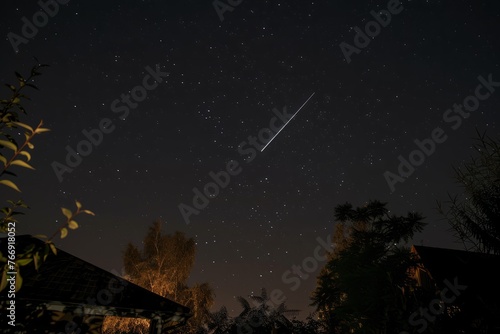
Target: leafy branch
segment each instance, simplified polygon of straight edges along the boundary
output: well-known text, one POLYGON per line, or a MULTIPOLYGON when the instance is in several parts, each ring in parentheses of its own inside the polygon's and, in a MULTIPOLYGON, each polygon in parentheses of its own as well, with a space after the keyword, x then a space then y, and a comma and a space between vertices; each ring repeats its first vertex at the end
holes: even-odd
POLYGON ((15 202, 11 200, 7 200, 7 201, 10 205, 10 207, 5 207, 1 209, 0 210, 4 215, 4 217, 0 219, 0 232, 7 232, 7 227, 9 222, 13 222, 16 223, 17 219, 13 216, 18 215, 23 215, 24 213, 20 211, 16 211, 17 208, 30 208, 21 200, 17 200, 19 201, 15 202))
MULTIPOLYGON (((28 163, 31 159, 31 154, 24 148, 34 149, 34 145, 31 142, 35 135, 51 130, 42 127, 44 121, 40 121, 39 125, 34 130, 31 126, 18 122, 11 122, 11 123, 27 130, 24 134, 25 136, 25 142, 19 147, 11 140, 0 140, 0 146, 12 150, 14 153, 8 161, 4 154, 0 154, 0 162, 4 165, 0 172, 0 177, 6 174, 14 176, 18 176, 14 173, 9 171, 8 168, 15 165, 30 169, 35 169, 28 163), (26 161, 19 159, 21 156, 25 157, 26 161)), ((6 179, 0 179, 0 183, 13 189, 20 192, 18 186, 10 180, 6 179)))
POLYGON ((66 208, 61 208, 62 213, 66 217, 66 221, 48 240, 49 243, 56 235, 60 233, 61 239, 65 238, 68 233, 68 229, 76 230, 79 226, 78 223, 74 219, 75 217, 83 213, 94 216, 96 215, 90 210, 82 209, 81 203, 75 200, 77 209, 74 213, 70 210, 66 208))
MULTIPOLYGON (((30 100, 22 91, 25 87, 38 88, 31 82, 35 76, 41 75, 39 69, 48 65, 40 64, 36 58, 37 64, 31 69, 30 76, 25 79, 20 73, 14 72, 19 82, 19 87, 9 84, 5 85, 13 92, 9 100, 0 100, 0 150, 5 149, 13 152, 9 158, 4 152, 0 152, 0 184, 20 192, 18 186, 12 181, 4 177, 8 175, 16 177, 18 176, 10 170, 13 166, 17 166, 33 170, 35 168, 30 165, 31 155, 28 149, 33 150, 34 146, 32 142, 35 136, 51 130, 43 127, 43 120, 35 128, 20 122, 18 110, 26 115, 26 111, 21 104, 22 99, 30 100), (24 141, 20 146, 13 136, 4 130, 24 128, 24 141)), ((45 236, 34 236, 46 240, 43 244, 37 244, 32 242, 24 246, 18 246, 12 253, 10 249, 12 245, 8 244, 8 251, 5 256, 0 251, 0 268, 1 272, 0 291, 6 288, 8 272, 15 272, 16 278, 15 290, 17 291, 21 288, 23 280, 19 268, 32 263, 37 271, 51 252, 57 256, 57 250, 52 239, 59 233, 61 238, 67 237, 69 229, 76 230, 79 226, 74 218, 83 213, 94 216, 93 212, 82 208, 81 202, 76 201, 76 211, 74 212, 66 208, 62 208, 62 212, 67 221, 49 238, 45 236)), ((17 224, 16 215, 25 214, 18 208, 29 208, 22 200, 14 201, 8 200, 9 206, 0 209, 4 216, 0 221, 0 232, 6 233, 10 230, 9 226, 17 224)), ((9 232, 9 243, 11 238, 15 241, 15 237, 11 237, 9 232)))
POLYGON ((19 121, 19 117, 18 113, 14 109, 16 108, 23 113, 27 114, 25 109, 21 104, 21 99, 25 99, 30 100, 26 95, 21 92, 25 87, 33 88, 38 90, 38 87, 31 82, 35 76, 41 75, 39 70, 50 65, 45 64, 41 64, 35 57, 37 64, 32 67, 29 77, 25 78, 17 72, 14 72, 18 80, 19 88, 11 84, 6 84, 7 87, 12 91, 12 95, 10 99, 6 100, 0 100, 0 105, 3 105, 0 109, 0 131, 5 127, 16 127, 11 123, 19 121))

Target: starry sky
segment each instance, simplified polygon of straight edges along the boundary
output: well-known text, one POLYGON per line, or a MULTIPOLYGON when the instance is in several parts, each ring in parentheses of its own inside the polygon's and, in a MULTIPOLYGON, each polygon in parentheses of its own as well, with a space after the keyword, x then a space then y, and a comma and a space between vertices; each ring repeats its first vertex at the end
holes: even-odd
MULTIPOLYGON (((57 14, 45 20, 39 2, 5 0, 0 13, 2 40, 0 51, 0 76, 2 83, 15 83, 14 70, 27 74, 35 58, 50 65, 36 81, 41 91, 28 91, 32 101, 25 104, 30 125, 42 120, 51 131, 36 138, 32 162, 37 171, 19 171, 21 196, 31 208, 18 227, 18 233, 50 234, 63 222, 60 207, 72 207, 76 198, 97 215, 79 219, 80 228, 55 243, 61 248, 107 270, 121 271, 121 253, 128 242, 139 244, 154 220, 162 220, 165 232, 182 231, 197 240, 197 258, 189 283, 209 282, 217 292, 214 310, 225 304, 233 315, 240 311, 234 296, 247 296, 264 288, 282 290, 290 308, 302 310, 302 317, 311 311, 309 296, 320 268, 302 277, 296 290, 281 277, 295 265, 301 265, 334 229, 333 208, 348 201, 357 207, 374 198, 388 203, 392 213, 422 212, 428 225, 412 242, 429 246, 458 248, 447 225, 436 212, 436 202, 460 190, 453 180, 452 168, 470 158, 476 129, 498 136, 500 87, 478 103, 467 117, 446 122, 443 118, 448 109, 474 95, 480 77, 500 82, 500 2, 492 0, 402 1, 399 7, 392 1, 248 1, 219 1, 219 13, 212 0, 150 1, 61 1, 57 14), (429 139, 438 127, 446 137, 420 165, 391 191, 383 173, 398 173, 399 155, 407 159, 417 147, 414 141, 429 139), (239 163, 227 186, 209 196, 207 205, 185 221, 178 205, 193 205, 194 188, 199 190, 212 180, 210 173, 225 171, 228 163, 239 163), (83 132, 97 130, 103 120, 107 124, 100 140, 72 171, 63 173, 61 182, 54 170, 54 163, 66 164, 67 148, 74 149, 86 138, 83 132), (276 114, 294 114, 313 93, 313 97, 261 153, 262 142, 250 145, 251 137, 271 138, 266 130, 276 114), (367 40, 355 40, 358 27, 364 32, 376 14, 398 7, 396 14, 367 40), (22 25, 39 19, 37 31, 24 40, 22 25), (133 91, 141 102, 119 101, 133 91), (157 85, 150 72, 162 72, 157 85), (151 90, 139 89, 145 82, 151 90)), ((1 201, 18 196, 11 190, 2 188, 1 201)), ((2 99, 10 95, 4 86, 2 99)), ((281 119, 273 123, 282 127, 281 119)))

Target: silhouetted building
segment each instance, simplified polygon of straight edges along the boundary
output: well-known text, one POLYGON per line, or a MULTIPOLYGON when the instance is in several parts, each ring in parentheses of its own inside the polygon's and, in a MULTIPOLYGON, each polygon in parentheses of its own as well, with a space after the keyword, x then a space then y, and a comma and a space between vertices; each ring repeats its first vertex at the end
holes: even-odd
POLYGON ((500 256, 488 254, 449 249, 419 246, 413 246, 412 251, 417 257, 420 266, 412 273, 417 282, 418 291, 429 299, 429 303, 425 305, 411 318, 414 326, 423 328, 431 323, 438 323, 442 333, 500 333, 500 280, 496 274, 496 268, 500 268, 500 256))
MULTIPOLYGON (((40 333, 100 333, 104 316, 114 316, 150 319, 150 333, 158 334, 167 332, 166 330, 184 325, 190 314, 189 309, 168 299, 156 294, 59 249, 56 256, 50 251, 46 253, 44 241, 30 236, 16 236, 16 252, 18 256, 32 247, 39 251, 42 258, 47 253, 46 259, 37 272, 33 261, 19 268, 23 281, 21 290, 15 296, 15 327, 8 324, 9 304, 12 299, 8 297, 9 285, 0 294, 0 308, 2 312, 1 328, 3 333, 25 333, 29 334, 40 333)), ((7 247, 7 238, 1 238, 0 243, 0 250, 5 258, 7 247)))

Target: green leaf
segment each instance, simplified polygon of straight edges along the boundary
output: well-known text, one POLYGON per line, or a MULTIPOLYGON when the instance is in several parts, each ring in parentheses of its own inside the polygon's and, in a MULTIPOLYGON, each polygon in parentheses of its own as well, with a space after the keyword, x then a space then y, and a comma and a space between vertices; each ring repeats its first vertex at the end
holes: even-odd
POLYGON ((71 229, 73 229, 73 230, 78 228, 79 227, 77 222, 73 220, 72 220, 68 223, 68 227, 71 229))
POLYGON ((57 250, 53 242, 51 242, 50 241, 49 246, 52 251, 54 255, 57 255, 57 250))
MULTIPOLYGON (((17 148, 18 145, 16 141, 15 138, 10 135, 5 133, 4 135, 5 135, 8 141, 15 145, 16 145, 17 148)), ((8 126, 12 126, 11 122, 9 122, 8 126)), ((18 117, 17 115, 14 117, 18 117)))
POLYGON ((16 77, 17 77, 20 82, 25 82, 25 80, 21 74, 17 72, 15 72, 16 77))
POLYGON ((76 205, 77 209, 81 209, 82 208, 82 204, 78 201, 74 201, 76 202, 76 205))
POLYGON ((18 292, 21 288, 23 281, 23 279, 19 271, 19 268, 17 268, 16 277, 15 287, 15 291, 18 292))
POLYGON ((33 260, 32 258, 29 258, 25 259, 20 259, 15 262, 19 265, 17 266, 24 266, 32 262, 33 260))
POLYGON ((88 210, 82 210, 82 212, 90 215, 95 216, 95 215, 92 211, 88 210))
POLYGON ((12 101, 13 104, 17 104, 21 101, 19 97, 15 97, 12 101))
POLYGON ((36 252, 33 257, 35 268, 38 272, 38 270, 40 266, 40 260, 41 260, 39 252, 36 252))
POLYGON ((68 232, 67 228, 62 228, 61 231, 61 239, 63 239, 67 236, 68 232))
POLYGON ((4 140, 0 140, 0 145, 2 145, 2 146, 10 149, 14 151, 17 151, 18 148, 17 147, 15 144, 9 141, 4 140))
POLYGON ((2 155, 0 155, 0 163, 1 161, 4 165, 4 167, 7 163, 7 162, 6 158, 2 155))
POLYGON ((70 219, 72 217, 72 213, 71 210, 68 209, 63 207, 62 209, 61 207, 61 210, 64 216, 68 219, 70 219))
POLYGON ((45 132, 47 132, 51 130, 47 128, 37 128, 36 130, 35 128, 35 133, 38 134, 45 132))
MULTIPOLYGON (((49 245, 53 243, 49 242, 47 243, 46 244, 44 249, 43 260, 43 261, 47 261, 46 260, 48 256, 49 252, 49 251, 53 248, 49 245)), ((56 251, 54 246, 54 248, 53 252, 55 249, 56 253, 57 253, 57 249, 56 251)))
MULTIPOLYGON (((28 162, 29 161, 31 160, 31 156, 29 152, 25 151, 21 151, 20 153, 19 151, 19 154, 25 156, 28 162)), ((1 157, 0 159, 1 161, 1 157)))
POLYGON ((19 192, 21 192, 17 186, 11 181, 9 180, 0 180, 0 184, 3 184, 19 192))
POLYGON ((25 253, 23 254, 31 254, 35 248, 35 244, 33 243, 32 242, 29 246, 25 247, 25 253))
POLYGON ((16 91, 16 90, 15 86, 9 84, 5 84, 8 88, 14 92, 16 91))
POLYGON ((28 142, 27 145, 30 149, 34 149, 34 145, 32 143, 28 142))
POLYGON ((19 200, 13 205, 25 208, 29 208, 29 207, 26 203, 21 200, 19 200))
POLYGON ((34 131, 32 127, 26 124, 19 122, 11 122, 17 126, 24 128, 30 131, 31 132, 33 132, 34 131))
POLYGON ((26 168, 34 170, 35 168, 30 165, 27 163, 21 160, 15 160, 11 162, 11 165, 16 165, 26 168))

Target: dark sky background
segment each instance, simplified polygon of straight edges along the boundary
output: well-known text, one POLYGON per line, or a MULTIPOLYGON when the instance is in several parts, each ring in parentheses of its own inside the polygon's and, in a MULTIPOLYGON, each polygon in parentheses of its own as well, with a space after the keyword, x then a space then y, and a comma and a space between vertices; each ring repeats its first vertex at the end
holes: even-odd
MULTIPOLYGON (((1 12, 0 78, 2 82, 15 83, 14 70, 26 74, 33 64, 33 56, 50 65, 36 81, 41 91, 27 91, 33 101, 24 104, 30 115, 25 120, 33 125, 41 118, 52 131, 36 138, 32 162, 37 171, 21 172, 18 182, 31 209, 18 226, 18 233, 50 234, 62 223, 61 206, 73 208, 76 198, 97 215, 78 219, 81 227, 56 244, 61 248, 107 270, 122 270, 121 253, 128 242, 139 244, 154 220, 162 219, 166 233, 180 230, 197 240, 197 258, 189 283, 209 282, 216 291, 215 309, 225 304, 233 315, 240 310, 234 296, 281 289, 287 297, 287 305, 306 314, 319 269, 301 280, 300 288, 295 291, 281 278, 285 272, 314 254, 318 237, 324 239, 334 230, 333 207, 347 201, 359 206, 374 198, 388 203, 393 214, 421 211, 429 225, 412 242, 429 246, 458 248, 446 224, 436 212, 436 202, 459 190, 453 181, 452 167, 470 158, 476 129, 498 136, 500 87, 455 129, 443 121, 444 112, 474 92, 480 75, 500 82, 500 1, 402 1, 403 10, 347 64, 339 45, 343 42, 353 45, 355 30, 373 19, 369 11, 387 9, 387 1, 243 1, 231 11, 225 12, 222 23, 211 0, 153 1, 70 1, 15 53, 7 33, 22 34, 23 15, 30 21, 40 8, 36 1, 3 1, 1 12), (193 188, 201 189, 210 179, 209 173, 222 171, 229 160, 239 161, 242 170, 187 226, 178 208, 180 202, 192 206, 193 188), (397 173, 399 155, 407 156, 417 148, 413 140, 429 138, 434 128, 441 126, 447 137, 414 173, 392 193, 383 175, 387 171, 397 173), (269 125, 274 108, 295 112, 312 93, 316 94, 261 154, 247 164, 237 146, 269 125), (84 138, 82 131, 97 128, 102 118, 110 118, 115 129, 59 183, 51 165, 54 161, 65 163, 67 145, 73 148, 84 138), (113 101, 143 82, 146 66, 157 67, 170 75, 122 120, 110 109, 113 101)), ((3 186, 0 199, 16 198, 17 194, 3 186)), ((10 96, 6 87, 1 90, 2 98, 10 96)))

